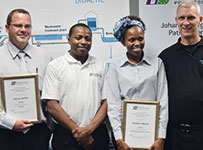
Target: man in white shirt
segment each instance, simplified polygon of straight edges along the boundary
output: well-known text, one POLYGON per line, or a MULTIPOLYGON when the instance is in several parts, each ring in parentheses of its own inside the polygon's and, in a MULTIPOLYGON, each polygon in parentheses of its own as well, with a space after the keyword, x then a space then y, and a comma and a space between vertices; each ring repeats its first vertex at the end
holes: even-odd
POLYGON ((53 135, 52 145, 55 150, 108 150, 109 139, 106 127, 103 123, 107 113, 106 90, 105 82, 106 70, 106 64, 89 55, 89 51, 91 47, 92 39, 92 33, 89 27, 84 24, 74 24, 69 31, 69 37, 68 41, 70 45, 70 49, 65 55, 54 60, 48 65, 43 87, 42 98, 47 100, 48 110, 57 122, 53 135))
MULTIPOLYGON (((41 92, 43 78, 46 68, 47 62, 41 51, 28 43, 29 37, 30 39, 32 25, 31 24, 31 18, 29 12, 23 9, 15 9, 10 12, 7 18, 7 23, 5 27, 9 37, 9 41, 5 45, 4 47, 0 49, 0 76, 13 76, 17 75, 26 74, 38 73, 39 85, 39 89, 41 92), (23 53, 24 56, 19 55, 23 53), (23 57, 23 64, 22 61, 22 56, 23 57)), ((2 103, 0 99, 0 143, 1 147, 0 149, 5 150, 47 150, 49 144, 50 132, 45 123, 45 118, 41 112, 42 123, 38 124, 34 124, 28 120, 17 118, 8 114, 2 110, 2 103)))

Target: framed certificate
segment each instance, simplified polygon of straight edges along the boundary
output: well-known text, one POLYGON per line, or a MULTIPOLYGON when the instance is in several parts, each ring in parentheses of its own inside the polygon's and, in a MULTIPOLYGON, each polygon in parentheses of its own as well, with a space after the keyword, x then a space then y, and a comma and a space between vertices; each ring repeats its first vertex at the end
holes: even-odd
POLYGON ((123 103, 123 119, 122 132, 124 140, 131 148, 140 150, 143 149, 148 149, 154 142, 157 138, 158 131, 159 111, 159 102, 157 101, 134 100, 124 100, 123 103))
POLYGON ((16 118, 22 119, 26 119, 34 123, 39 123, 41 122, 40 113, 40 105, 39 101, 40 101, 39 95, 38 84, 38 76, 37 74, 33 74, 31 75, 10 76, 8 76, 0 77, 1 87, 1 97, 3 109, 6 113, 16 118))

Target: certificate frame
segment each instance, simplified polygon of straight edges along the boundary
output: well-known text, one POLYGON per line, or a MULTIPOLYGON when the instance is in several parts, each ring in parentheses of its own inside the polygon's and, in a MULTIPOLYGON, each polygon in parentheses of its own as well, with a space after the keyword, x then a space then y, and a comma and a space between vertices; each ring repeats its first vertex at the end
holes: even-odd
POLYGON ((158 135, 158 129, 159 115, 160 109, 159 111, 160 106, 160 102, 159 101, 139 100, 130 100, 124 99, 123 102, 123 118, 122 129, 123 139, 132 149, 137 150, 147 150, 154 142, 157 139, 158 135))
POLYGON ((20 119, 25 119, 30 121, 35 124, 40 123, 41 123, 40 108, 40 98, 38 86, 38 75, 36 74, 30 74, 26 75, 6 76, 2 76, 0 77, 1 89, 1 94, 2 108, 4 112, 13 117, 20 119))

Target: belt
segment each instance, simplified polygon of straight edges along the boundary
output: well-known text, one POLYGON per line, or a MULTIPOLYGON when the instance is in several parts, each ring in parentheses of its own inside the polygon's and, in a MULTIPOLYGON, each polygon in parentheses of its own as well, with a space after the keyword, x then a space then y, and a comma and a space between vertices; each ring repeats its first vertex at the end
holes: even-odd
POLYGON ((203 125, 203 124, 194 124, 182 123, 176 124, 178 123, 169 123, 169 126, 173 128, 179 129, 180 131, 185 133, 189 133, 193 131, 197 131, 201 130, 201 129, 203 125))

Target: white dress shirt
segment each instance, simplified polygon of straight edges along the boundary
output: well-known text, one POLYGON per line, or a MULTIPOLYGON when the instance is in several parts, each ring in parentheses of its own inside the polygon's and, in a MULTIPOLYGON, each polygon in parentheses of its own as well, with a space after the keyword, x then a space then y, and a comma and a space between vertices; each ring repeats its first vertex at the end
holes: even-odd
MULTIPOLYGON (((20 59, 18 55, 18 53, 21 51, 13 45, 9 40, 8 42, 5 46, 0 49, 0 76, 11 76, 23 74, 21 73, 20 64, 20 59)), ((27 69, 27 73, 30 74, 34 73, 38 73, 39 87, 40 92, 42 89, 42 85, 43 79, 45 72, 46 67, 48 63, 48 59, 43 52, 43 50, 28 44, 24 50, 23 50, 26 54, 25 58, 27 69)), ((7 114, 2 110, 2 106, 1 97, 0 98, 0 128, 12 129, 16 121, 16 118, 7 114)), ((42 120, 45 120, 45 118, 41 110, 41 116, 42 120)))

